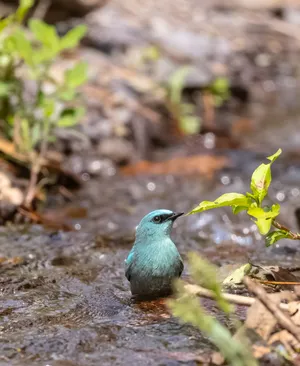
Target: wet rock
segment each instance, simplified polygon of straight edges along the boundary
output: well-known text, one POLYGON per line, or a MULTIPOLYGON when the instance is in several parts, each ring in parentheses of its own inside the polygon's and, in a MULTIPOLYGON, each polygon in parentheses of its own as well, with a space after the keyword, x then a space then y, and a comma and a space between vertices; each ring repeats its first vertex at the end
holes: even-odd
MULTIPOLYGON (((211 83, 213 79, 213 75, 211 71, 207 68, 203 67, 201 68, 191 65, 191 69, 185 79, 184 83, 184 87, 197 88, 205 87, 211 83)), ((165 83, 169 81, 172 74, 180 68, 178 64, 166 58, 161 58, 154 64, 153 69, 154 77, 160 82, 165 83)))
POLYGON ((88 112, 87 121, 87 123, 84 123, 80 126, 83 133, 85 135, 93 142, 97 142, 101 139, 106 138, 112 136, 113 132, 112 125, 111 121, 100 116, 98 112, 88 112))
POLYGON ((115 166, 114 165, 111 160, 107 159, 91 158, 90 159, 87 163, 86 168, 87 166, 87 173, 92 174, 90 175, 105 176, 111 176, 115 174, 116 170, 115 166))
MULTIPOLYGON (((39 1, 35 2, 31 11, 30 12, 30 16, 33 12, 36 18, 40 16, 45 18, 48 22, 54 22, 60 20, 64 20, 69 18, 72 16, 83 16, 92 11, 105 5, 110 0, 76 0, 72 1, 68 0, 50 0, 49 2, 39 1)), ((0 3, 0 7, 4 10, 10 10, 9 15, 16 10, 19 1, 15 0, 2 0, 3 4, 0 3)), ((6 13, 1 12, 1 15, 6 13)))
POLYGON ((12 187, 11 184, 9 177, 2 172, 0 172, 0 201, 2 201, 4 205, 5 203, 13 205, 18 206, 23 202, 24 196, 20 189, 12 187))
POLYGON ((207 60, 217 58, 221 61, 223 58, 224 62, 229 55, 231 50, 230 43, 224 38, 191 32, 181 29, 173 29, 166 24, 159 26, 155 24, 153 26, 153 39, 167 54, 179 59, 187 61, 207 60))
POLYGON ((284 19, 289 23, 295 24, 298 25, 300 24, 300 9, 298 8, 299 9, 292 7, 287 7, 284 11, 284 19))
POLYGON ((59 7, 59 8, 63 8, 69 12, 74 15, 84 15, 93 10, 100 7, 104 6, 109 0, 77 0, 73 1, 67 0, 52 0, 53 5, 59 7))
POLYGON ((135 152, 132 144, 130 141, 119 138, 109 138, 111 139, 106 139, 101 142, 98 148, 98 152, 99 152, 101 156, 111 159, 115 164, 127 163, 132 160, 133 157, 135 152))
POLYGON ((89 27, 89 31, 86 38, 86 43, 106 53, 110 53, 115 49, 121 49, 125 47, 136 45, 141 45, 145 44, 146 33, 142 31, 140 27, 123 17, 121 17, 117 10, 106 6, 106 8, 95 11, 86 17, 86 20, 89 27), (114 21, 118 18, 118 22, 114 21))
POLYGON ((56 131, 56 135, 59 141, 58 142, 58 146, 62 146, 59 148, 65 152, 80 152, 89 150, 91 147, 91 143, 90 139, 81 132, 77 130, 73 129, 57 129, 56 131))
POLYGON ((113 176, 116 172, 116 168, 114 164, 111 160, 99 158, 99 156, 87 156, 73 155, 65 161, 65 166, 72 170, 76 175, 81 175, 83 180, 88 180, 90 175, 93 176, 113 176))
POLYGON ((3 225, 5 222, 13 220, 14 217, 17 209, 15 205, 9 202, 0 200, 0 225, 3 225))

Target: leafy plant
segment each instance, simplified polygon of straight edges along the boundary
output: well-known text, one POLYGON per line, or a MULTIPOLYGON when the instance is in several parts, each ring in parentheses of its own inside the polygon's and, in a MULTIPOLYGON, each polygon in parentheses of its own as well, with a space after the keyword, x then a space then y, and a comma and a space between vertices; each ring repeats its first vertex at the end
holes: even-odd
POLYGON ((186 134, 193 134, 199 132, 200 127, 201 123, 201 119, 195 115, 195 106, 192 104, 184 102, 182 96, 183 89, 185 80, 191 70, 189 66, 184 66, 175 71, 171 76, 167 87, 169 96, 170 106, 171 111, 175 118, 178 119, 180 129, 186 134))
POLYGON ((215 106, 218 107, 220 106, 226 101, 230 98, 230 94, 229 81, 226 77, 217 77, 211 84, 207 89, 207 90, 213 97, 215 106))
MULTIPOLYGON (((29 30, 23 26, 23 20, 35 1, 32 0, 21 0, 19 7, 15 13, 0 21, 0 125, 6 138, 13 140, 17 149, 22 153, 28 156, 32 167, 33 176, 37 176, 41 166, 41 161, 47 150, 49 142, 53 141, 55 137, 54 130, 58 127, 68 127, 76 125, 84 113, 84 109, 80 106, 77 88, 86 81, 87 74, 87 65, 83 62, 79 62, 72 68, 66 71, 63 78, 60 82, 51 76, 51 68, 60 54, 64 51, 76 47, 86 32, 86 26, 80 25, 71 30, 63 37, 59 37, 54 26, 49 25, 38 19, 30 19, 28 23, 29 30)), ((30 194, 27 200, 28 205, 32 199, 32 185, 36 185, 36 177, 29 188, 30 194)))
POLYGON ((266 245, 269 246, 281 239, 286 238, 294 240, 300 240, 300 234, 293 232, 275 220, 280 212, 280 204, 274 204, 271 206, 263 205, 263 201, 267 196, 269 187, 272 181, 271 168, 272 165, 280 155, 282 151, 280 148, 274 155, 268 157, 269 163, 260 165, 252 174, 250 187, 251 191, 245 194, 235 193, 225 193, 214 201, 203 201, 188 214, 193 214, 202 212, 208 210, 226 206, 231 207, 234 214, 238 214, 242 211, 246 211, 248 215, 252 218, 257 226, 259 231, 262 235, 266 235, 266 245), (270 232, 272 226, 274 226, 277 230, 270 232))
MULTIPOLYGON (((207 313, 202 306, 199 299, 188 291, 182 280, 178 280, 175 284, 176 294, 176 299, 169 300, 168 304, 174 316, 180 318, 183 322, 191 324, 206 334, 209 338, 218 348, 223 356, 230 365, 235 366, 257 366, 258 364, 251 353, 251 349, 245 337, 236 338, 232 336, 229 330, 214 317, 207 313)), ((216 267, 192 252, 189 256, 189 261, 191 272, 191 276, 195 283, 210 290, 215 294, 215 298, 218 306, 227 316, 232 316, 234 308, 222 297, 221 286, 217 280, 216 267)))

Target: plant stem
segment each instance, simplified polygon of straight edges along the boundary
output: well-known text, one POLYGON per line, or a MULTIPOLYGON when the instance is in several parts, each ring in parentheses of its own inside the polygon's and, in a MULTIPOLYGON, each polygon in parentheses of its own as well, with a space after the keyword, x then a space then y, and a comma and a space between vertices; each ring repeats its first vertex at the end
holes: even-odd
POLYGON ((289 239, 296 240, 300 240, 300 235, 299 233, 295 233, 293 232, 289 229, 283 225, 278 222, 274 220, 273 219, 272 225, 276 228, 283 231, 287 232, 288 236, 289 234, 289 239))
POLYGON ((24 201, 24 205, 26 208, 30 208, 35 195, 37 182, 39 173, 41 168, 41 154, 39 154, 39 155, 32 158, 32 164, 30 172, 30 179, 26 195, 24 201))
POLYGON ((44 124, 43 136, 42 137, 40 152, 37 154, 33 153, 31 159, 32 164, 31 169, 30 176, 30 180, 28 188, 27 193, 24 200, 24 205, 26 208, 30 208, 36 192, 37 182, 38 184, 38 178, 48 147, 48 137, 50 125, 49 127, 50 122, 47 119, 44 124))
MULTIPOLYGON (((243 305, 245 306, 249 306, 253 305, 256 300, 252 297, 222 292, 222 297, 227 301, 233 304, 243 305)), ((213 299, 217 298, 216 297, 216 295, 211 291, 207 289, 197 285, 187 284, 184 285, 185 290, 189 292, 190 294, 198 296, 213 299)), ((288 311, 288 305, 284 303, 281 303, 277 306, 282 310, 288 311)))

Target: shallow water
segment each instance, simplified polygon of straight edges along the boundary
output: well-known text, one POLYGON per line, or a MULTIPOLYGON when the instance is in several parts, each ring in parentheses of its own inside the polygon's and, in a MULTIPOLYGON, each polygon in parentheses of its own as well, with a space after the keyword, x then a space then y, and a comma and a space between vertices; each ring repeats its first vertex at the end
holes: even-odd
MULTIPOLYGON (((91 180, 78 195, 78 204, 88 208, 88 219, 73 221, 78 231, 68 233, 47 231, 39 226, 2 228, 0 232, 0 256, 15 259, 3 261, 1 265, 0 332, 0 365, 128 365, 177 365, 181 364, 196 365, 192 355, 213 349, 207 339, 191 326, 181 324, 170 315, 162 302, 156 302, 136 304, 131 301, 128 283, 124 275, 123 263, 134 239, 134 230, 142 216, 153 209, 160 208, 188 211, 204 198, 213 199, 225 192, 247 190, 252 169, 263 159, 244 153, 249 165, 240 164, 241 155, 228 153, 233 163, 231 169, 220 173, 212 182, 198 176, 190 177, 161 176, 127 177, 116 176, 106 180, 91 180)), ((296 242, 283 242, 275 247, 267 249, 252 222, 245 216, 233 216, 228 209, 220 209, 197 215, 181 218, 175 224, 173 236, 184 259, 189 251, 197 250, 217 264, 248 262, 276 264, 291 267, 300 263, 300 250, 296 242)), ((290 167, 284 159, 274 170, 274 182, 269 196, 282 204, 282 220, 297 229, 294 211, 300 204, 300 192, 298 188, 300 169, 296 166, 290 167)), ((211 302, 206 301, 207 308, 221 318, 211 302)))
MULTIPOLYGON (((212 181, 200 176, 144 176, 126 177, 119 175, 106 179, 102 178, 90 180, 78 194, 73 204, 87 208, 89 217, 72 221, 76 232, 54 232, 37 225, 0 228, 0 279, 1 283, 0 310, 0 365, 49 365, 53 366, 98 365, 196 365, 195 355, 213 349, 206 337, 190 326, 181 324, 171 316, 162 301, 136 304, 131 300, 129 286, 124 274, 124 260, 134 240, 135 228, 142 216, 154 209, 163 208, 187 212, 204 199, 213 200, 225 192, 242 192, 248 191, 251 173, 264 160, 265 154, 234 150, 221 152, 230 160, 230 167, 219 172, 212 181)), ((300 251, 298 242, 282 241, 276 246, 267 249, 253 222, 245 215, 234 216, 229 209, 224 208, 178 219, 174 226, 173 237, 184 260, 189 251, 198 251, 218 265, 251 262, 255 264, 269 264, 287 267, 299 267, 300 251)), ((297 106, 290 107, 279 105, 287 119, 283 130, 280 114, 261 115, 266 124, 261 123, 242 141, 243 147, 247 143, 254 151, 275 152, 279 146, 296 150, 299 118, 294 112, 297 106)), ((294 212, 300 205, 300 162, 295 158, 292 163, 287 155, 283 155, 273 166, 273 180, 270 191, 270 201, 281 203, 280 221, 295 230, 299 230, 294 212)), ((210 312, 225 321, 210 300, 204 300, 205 305, 210 312)), ((239 315, 243 318, 245 309, 240 309, 239 315)), ((57 200, 53 199, 52 206, 56 208, 57 200)), ((184 273, 188 274, 187 264, 184 273)))

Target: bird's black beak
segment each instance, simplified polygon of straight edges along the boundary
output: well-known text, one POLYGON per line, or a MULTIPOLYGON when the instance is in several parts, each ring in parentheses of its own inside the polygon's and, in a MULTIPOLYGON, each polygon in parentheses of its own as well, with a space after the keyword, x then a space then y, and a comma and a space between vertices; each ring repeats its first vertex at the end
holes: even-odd
POLYGON ((184 212, 180 212, 178 213, 174 212, 168 219, 169 220, 175 221, 176 219, 184 214, 184 212))

